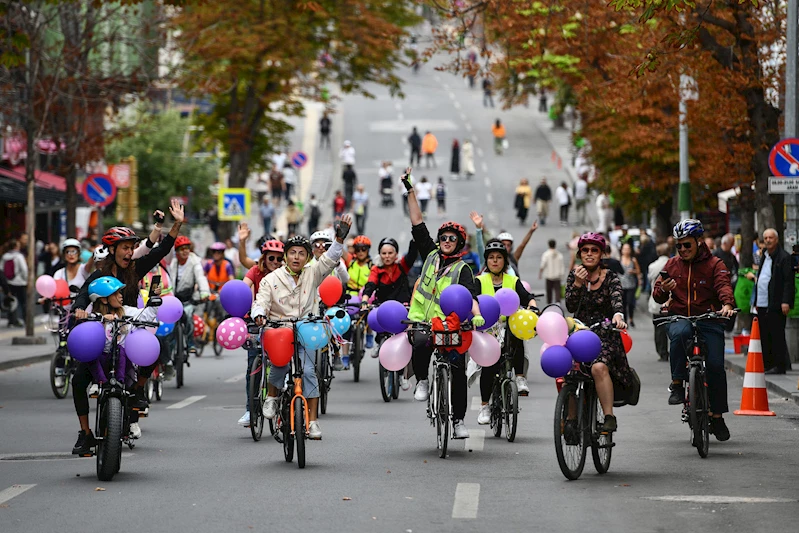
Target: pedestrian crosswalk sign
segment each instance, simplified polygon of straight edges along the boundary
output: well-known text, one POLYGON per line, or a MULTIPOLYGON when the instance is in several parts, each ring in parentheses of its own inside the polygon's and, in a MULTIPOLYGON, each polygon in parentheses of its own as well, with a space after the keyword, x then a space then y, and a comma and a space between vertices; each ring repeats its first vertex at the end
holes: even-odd
POLYGON ((224 188, 219 189, 218 200, 218 206, 219 220, 226 221, 239 221, 249 216, 251 198, 249 189, 241 188, 224 188))

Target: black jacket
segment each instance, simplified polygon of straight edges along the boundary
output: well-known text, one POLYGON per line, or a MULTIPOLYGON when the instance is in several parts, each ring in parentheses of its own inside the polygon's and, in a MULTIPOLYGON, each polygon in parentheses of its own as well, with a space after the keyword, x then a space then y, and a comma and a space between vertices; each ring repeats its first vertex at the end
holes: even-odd
MULTIPOLYGON (((438 251, 438 246, 431 236, 424 222, 420 224, 412 227, 412 235, 422 260, 426 259, 429 254, 438 251)), ((475 300, 481 293, 481 287, 470 268, 463 268, 460 272, 458 284, 465 286, 470 292, 475 300)), ((443 261, 440 266, 442 268, 461 259, 459 258, 450 258, 443 261)))
MULTIPOLYGON (((779 244, 775 252, 771 257, 772 260, 771 277, 768 288, 768 311, 773 312, 781 312, 781 304, 786 303, 793 309, 795 298, 795 289, 794 276, 790 254, 785 251, 779 244)), ((755 295, 755 305, 757 300, 755 295)))

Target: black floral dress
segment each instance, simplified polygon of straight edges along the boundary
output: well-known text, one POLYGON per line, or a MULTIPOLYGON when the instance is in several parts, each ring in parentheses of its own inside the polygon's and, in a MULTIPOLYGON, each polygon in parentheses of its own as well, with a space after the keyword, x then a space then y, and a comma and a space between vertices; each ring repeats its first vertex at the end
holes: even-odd
MULTIPOLYGON (((606 271, 602 285, 590 291, 584 285, 578 288, 574 286, 575 276, 573 271, 568 274, 565 292, 565 300, 568 311, 574 313, 574 317, 588 326, 607 319, 612 319, 615 313, 623 313, 622 287, 619 278, 614 272, 606 271)), ((595 361, 606 364, 613 382, 624 387, 630 386, 632 378, 628 361, 625 353, 620 334, 610 330, 596 330, 602 342, 602 349, 599 356, 595 361)))

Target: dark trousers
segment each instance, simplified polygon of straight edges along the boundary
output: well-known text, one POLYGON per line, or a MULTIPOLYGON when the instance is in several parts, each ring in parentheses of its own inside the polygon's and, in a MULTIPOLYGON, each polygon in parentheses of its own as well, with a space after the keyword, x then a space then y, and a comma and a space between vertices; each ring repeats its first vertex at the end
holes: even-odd
POLYGON ((522 207, 522 208, 517 209, 517 217, 523 225, 526 221, 528 215, 529 209, 527 208, 522 207))
MULTIPOLYGON (((488 402, 492 392, 494 376, 500 372, 502 362, 501 360, 490 367, 483 368, 481 372, 480 383, 481 398, 483 402, 488 402)), ((514 371, 516 375, 523 375, 524 371, 524 346, 522 341, 510 333, 508 339, 510 353, 512 354, 514 371)))
MULTIPOLYGON (((657 352, 661 360, 667 360, 669 356, 669 343, 667 326, 659 326, 655 325, 654 334, 654 339, 657 352)), ((657 318, 660 316, 656 316, 653 318, 657 318)))
POLYGON ((414 166, 414 156, 416 161, 416 166, 420 166, 420 159, 421 157, 420 148, 416 147, 411 147, 410 164, 409 166, 414 166))
POLYGON ((9 291, 18 301, 18 307, 13 313, 9 314, 9 324, 24 324, 26 315, 27 289, 25 285, 20 286, 16 285, 9 285, 9 291))
MULTIPOLYGON (((451 398, 453 419, 462 419, 465 417, 467 404, 467 382, 465 370, 465 360, 463 356, 455 352, 451 352, 456 361, 451 366, 451 398)), ((428 378, 430 362, 434 347, 423 344, 421 345, 417 344, 413 350, 412 362, 414 373, 418 381, 427 380, 428 378)))
POLYGON ((354 184, 345 183, 344 190, 345 202, 347 210, 351 206, 353 193, 354 193, 354 184))
POLYGON ((550 304, 554 302, 561 302, 561 281, 558 279, 552 280, 548 279, 545 280, 546 286, 546 290, 547 304, 550 304))
POLYGON ((321 136, 320 147, 321 148, 327 147, 329 149, 331 145, 330 144, 330 132, 328 131, 326 132, 321 132, 320 135, 321 136))
POLYGON ((767 370, 775 367, 782 372, 786 372, 789 362, 789 357, 787 344, 785 336, 786 320, 786 316, 780 311, 774 312, 768 311, 767 308, 757 307, 758 318, 761 336, 761 340, 764 368, 767 370))
POLYGON ((358 233, 360 234, 364 234, 365 232, 365 226, 366 216, 365 214, 361 215, 356 214, 355 216, 356 220, 356 228, 358 233))
POLYGON ((634 313, 636 306, 636 299, 635 295, 638 288, 634 288, 632 289, 623 289, 623 301, 624 309, 625 321, 632 321, 634 318, 634 313))
POLYGON ((435 158, 434 153, 425 153, 426 167, 427 168, 431 168, 431 160, 432 162, 432 166, 436 168, 437 168, 437 164, 435 158))
MULTIPOLYGON (((711 411, 715 414, 722 414, 728 411, 727 398, 727 384, 724 366, 724 329, 722 324, 705 321, 697 324, 700 335, 700 340, 705 344, 707 380, 711 411)), ((672 379, 687 381, 689 377, 686 365, 688 353, 692 350, 692 329, 690 323, 684 319, 669 325, 670 363, 672 379)))
POLYGON ((570 204, 564 204, 566 205, 561 205, 559 206, 560 212, 559 210, 560 216, 560 221, 565 223, 568 222, 568 217, 570 204))

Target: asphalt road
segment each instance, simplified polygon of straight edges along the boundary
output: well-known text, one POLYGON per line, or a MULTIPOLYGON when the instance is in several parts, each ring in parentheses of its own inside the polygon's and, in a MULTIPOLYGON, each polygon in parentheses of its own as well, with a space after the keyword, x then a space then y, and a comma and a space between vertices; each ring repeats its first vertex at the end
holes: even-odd
MULTIPOLYGON (((793 403, 771 400, 777 418, 727 417, 733 439, 725 443, 712 442, 709 459, 701 460, 688 441, 688 428, 680 422, 679 408, 667 406, 668 366, 655 361, 651 323, 639 316, 630 359, 644 381, 639 406, 621 408, 610 472, 600 477, 587 465, 581 480, 567 483, 557 467, 552 436, 555 384, 538 369, 539 339, 529 342, 531 395, 523 400, 516 443, 492 437, 488 426, 476 426, 476 410, 469 410, 467 425, 473 438, 452 444, 447 460, 437 458, 434 432, 425 418, 424 404, 414 402, 409 391, 387 405, 380 397, 377 362, 367 357, 357 385, 348 372, 336 373, 328 413, 321 418, 324 441, 308 442, 306 470, 284 462, 281 445, 267 437, 257 443, 236 422, 243 412, 245 357, 243 350, 193 361, 182 390, 168 382, 163 402, 154 405, 135 449, 124 454, 121 471, 111 483, 96 480, 94 459, 76 459, 69 455, 78 427, 71 400, 54 400, 47 381, 47 363, 0 372, 0 527, 4 533, 116 527, 182 532, 251 531, 290 527, 305 530, 424 532, 505 530, 568 531, 608 528, 629 531, 695 530, 744 532, 793 530, 799 514, 799 453, 796 448, 799 411, 793 403)), ((416 171, 416 176, 448 177, 450 140, 470 135, 476 140, 478 173, 472 181, 449 182, 449 211, 445 218, 430 214, 431 228, 448 218, 468 225, 468 210, 483 211, 492 230, 505 228, 522 237, 512 211, 513 190, 519 178, 560 177, 549 159, 551 148, 527 117, 535 110, 484 110, 479 90, 470 91, 460 79, 424 67, 418 75, 407 73, 407 99, 398 102, 376 89, 377 99, 344 98, 344 135, 356 146, 358 175, 374 198, 366 231, 373 240, 392 235, 406 243, 411 231, 399 205, 385 210, 378 205, 377 163, 392 158, 397 170, 405 166, 410 126, 433 130, 439 138, 439 171, 416 171), (507 125, 511 148, 502 158, 492 154, 490 123, 500 117, 507 125)), ((535 273, 549 237, 563 245, 573 230, 550 225, 538 230, 521 262, 522 275, 537 291, 543 287, 535 273)), ((728 374, 730 407, 739 405, 742 381, 728 374)), ((469 405, 475 405, 479 392, 473 387, 469 405)))

